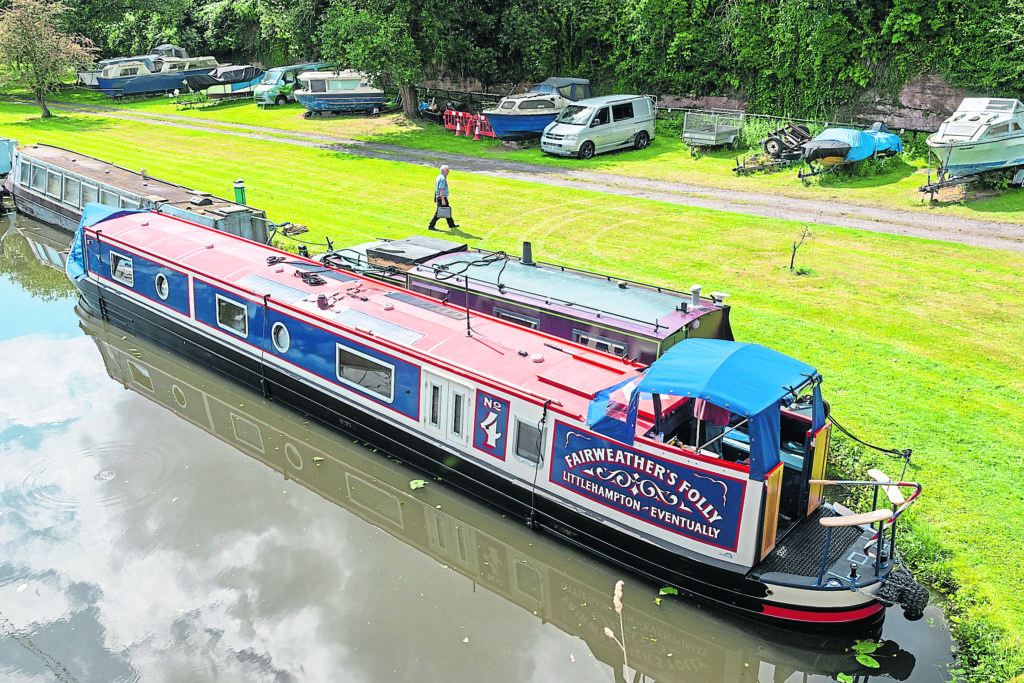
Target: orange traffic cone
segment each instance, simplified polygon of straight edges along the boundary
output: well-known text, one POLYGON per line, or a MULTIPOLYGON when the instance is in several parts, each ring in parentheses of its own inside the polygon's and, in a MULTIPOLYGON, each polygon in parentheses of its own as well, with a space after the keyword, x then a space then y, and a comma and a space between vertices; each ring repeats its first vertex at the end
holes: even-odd
POLYGON ((457 112, 455 115, 455 120, 456 124, 455 129, 455 136, 459 135, 461 131, 461 117, 457 112))
POLYGON ((475 119, 475 133, 473 139, 474 141, 478 141, 481 139, 480 134, 480 120, 478 115, 475 119))

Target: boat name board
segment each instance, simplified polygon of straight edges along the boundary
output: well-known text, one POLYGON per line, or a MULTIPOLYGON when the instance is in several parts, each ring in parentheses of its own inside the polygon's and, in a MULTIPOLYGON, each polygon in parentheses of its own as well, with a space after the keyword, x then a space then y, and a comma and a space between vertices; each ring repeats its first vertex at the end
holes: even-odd
POLYGON ((746 482, 700 470, 631 449, 593 433, 583 432, 556 420, 550 477, 551 482, 606 506, 697 541, 732 551, 736 550, 746 482))

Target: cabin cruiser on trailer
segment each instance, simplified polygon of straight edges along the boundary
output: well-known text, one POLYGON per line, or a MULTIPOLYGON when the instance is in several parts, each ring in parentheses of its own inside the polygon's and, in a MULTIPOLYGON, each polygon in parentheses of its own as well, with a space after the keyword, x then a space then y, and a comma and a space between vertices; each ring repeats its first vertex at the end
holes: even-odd
POLYGON ((330 113, 336 115, 340 113, 369 112, 377 113, 383 108, 384 91, 371 85, 368 75, 352 70, 342 71, 309 71, 299 74, 298 78, 301 84, 301 88, 294 90, 294 97, 307 111, 306 115, 330 113))
POLYGON ((497 138, 504 141, 519 141, 540 137, 546 126, 554 120, 558 113, 570 103, 591 97, 589 80, 573 78, 550 78, 540 83, 536 84, 526 93, 510 95, 502 99, 494 109, 485 110, 483 114, 489 123, 497 138))
POLYGON ((207 74, 220 66, 212 56, 192 58, 171 58, 155 57, 151 60, 142 60, 111 64, 103 68, 98 80, 99 90, 109 97, 118 97, 154 93, 170 92, 184 88, 184 79, 188 76, 207 74))
POLYGON ((885 606, 898 601, 913 614, 923 609, 928 595, 901 566, 895 548, 895 524, 920 493, 921 485, 869 471, 869 480, 840 482, 823 479, 831 433, 821 389, 822 375, 812 366, 761 346, 718 339, 686 339, 646 366, 348 272, 325 269, 321 263, 169 216, 89 205, 75 238, 66 269, 88 311, 210 366, 280 402, 357 436, 520 519, 593 553, 718 606, 750 617, 810 628, 865 628, 881 619, 885 606), (880 508, 859 515, 826 498, 825 486, 863 486, 884 494, 880 508))
POLYGON ((940 127, 938 131, 927 138, 927 144, 940 163, 939 177, 951 178, 1010 168, 1024 164, 1024 104, 1015 99, 999 98, 965 98, 954 113, 940 127))

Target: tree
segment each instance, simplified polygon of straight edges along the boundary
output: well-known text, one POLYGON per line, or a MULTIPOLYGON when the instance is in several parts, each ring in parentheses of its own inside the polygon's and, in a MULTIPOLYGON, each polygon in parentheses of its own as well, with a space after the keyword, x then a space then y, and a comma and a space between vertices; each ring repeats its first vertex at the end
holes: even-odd
POLYGON ((24 85, 31 91, 42 112, 42 119, 52 116, 45 103, 45 96, 59 86, 69 74, 92 63, 95 50, 91 41, 81 36, 65 34, 60 29, 62 15, 70 9, 58 0, 12 0, 11 5, 0 13, 0 63, 6 67, 6 80, 24 85))

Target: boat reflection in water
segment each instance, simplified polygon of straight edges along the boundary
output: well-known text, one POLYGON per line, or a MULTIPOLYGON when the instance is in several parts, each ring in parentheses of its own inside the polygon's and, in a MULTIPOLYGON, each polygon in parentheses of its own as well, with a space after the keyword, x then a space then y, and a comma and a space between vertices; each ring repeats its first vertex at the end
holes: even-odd
POLYGON ((656 588, 596 560, 578 555, 526 526, 504 518, 459 494, 436 485, 421 491, 410 490, 409 481, 419 475, 245 389, 229 380, 93 317, 78 308, 82 328, 96 343, 110 377, 315 493, 472 581, 586 643, 593 656, 612 670, 616 681, 787 682, 793 674, 835 676, 842 671, 866 681, 869 675, 904 681, 914 669, 915 657, 888 640, 876 654, 882 668, 869 670, 856 663, 849 639, 819 640, 805 633, 795 636, 673 597, 655 604, 656 588), (618 617, 612 607, 612 589, 619 578, 628 581, 623 613, 629 669, 624 675, 621 649, 604 632, 606 625, 618 633, 618 617))

